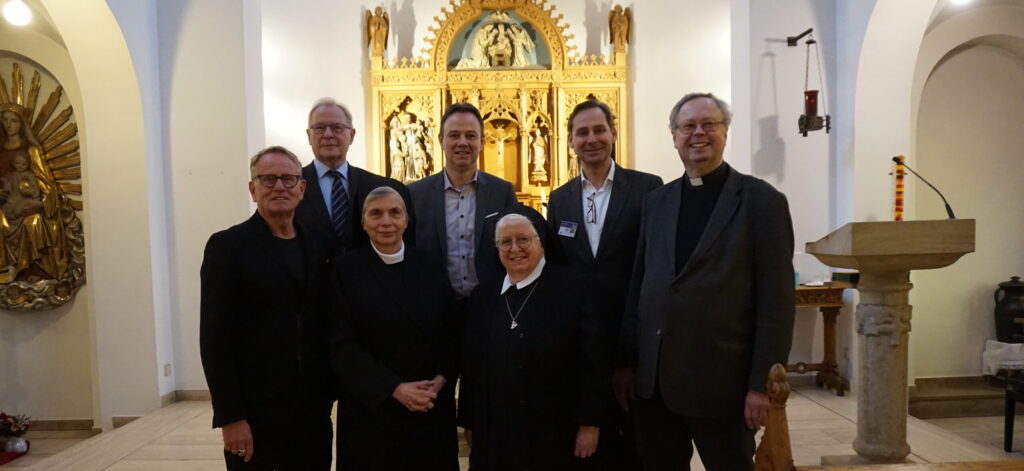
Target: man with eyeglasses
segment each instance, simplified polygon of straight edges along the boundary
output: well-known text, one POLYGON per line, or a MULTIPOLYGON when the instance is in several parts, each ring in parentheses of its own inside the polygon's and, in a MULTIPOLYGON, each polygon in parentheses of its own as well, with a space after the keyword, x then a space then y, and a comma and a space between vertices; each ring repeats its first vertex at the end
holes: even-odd
MULTIPOLYGON (((390 186, 400 193, 408 208, 412 208, 409 190, 402 183, 390 178, 377 175, 351 165, 347 160, 347 153, 356 133, 352 123, 352 115, 346 107, 331 98, 324 98, 317 101, 309 111, 307 137, 315 158, 313 162, 303 168, 303 176, 307 182, 304 198, 297 209, 297 218, 312 228, 320 242, 328 248, 332 257, 353 248, 365 246, 369 240, 359 224, 363 201, 370 191, 380 186, 390 186)), ((410 210, 408 214, 410 225, 403 238, 408 244, 415 244, 415 212, 410 210)))
POLYGON ((449 106, 442 115, 439 136, 445 156, 445 164, 442 171, 410 184, 409 188, 417 217, 416 246, 434 253, 445 262, 450 282, 459 299, 466 299, 481 280, 499 275, 501 270, 493 244, 483 238, 486 222, 492 225, 499 211, 516 204, 514 190, 510 182, 478 170, 479 153, 483 145, 483 121, 479 110, 470 103, 456 103, 449 106))
MULTIPOLYGON (((608 331, 614 334, 606 348, 613 351, 623 313, 634 259, 642 205, 645 195, 663 184, 661 177, 622 167, 612 159, 617 133, 610 108, 604 103, 594 100, 586 100, 575 106, 568 118, 569 142, 579 160, 580 176, 569 181, 552 192, 548 208, 548 223, 558 246, 552 257, 557 262, 569 266, 587 277, 587 295, 594 298, 593 303, 608 331)), ((610 470, 640 470, 635 451, 632 422, 627 413, 617 405, 609 389, 607 396, 612 421, 604 430, 594 464, 610 470)))
POLYGON ((295 212, 306 188, 298 158, 284 147, 275 146, 262 150, 251 159, 249 190, 257 210, 247 221, 211 236, 206 246, 201 271, 200 354, 213 405, 213 427, 222 429, 226 465, 228 470, 271 469, 330 470, 332 460, 332 424, 330 414, 335 396, 328 354, 326 307, 322 293, 327 289, 328 262, 322 247, 313 241, 307 227, 295 219, 295 212))
POLYGON ((683 177, 649 193, 644 205, 634 272, 620 338, 618 369, 615 376, 616 395, 623 407, 631 407, 636 422, 638 449, 646 471, 688 469, 694 443, 707 470, 753 470, 754 432, 765 423, 769 402, 765 389, 770 366, 786 362, 790 348, 795 307, 792 280, 793 229, 786 197, 766 182, 738 172, 722 161, 731 115, 727 103, 707 92, 685 95, 671 110, 670 127, 674 145, 686 171, 683 177))

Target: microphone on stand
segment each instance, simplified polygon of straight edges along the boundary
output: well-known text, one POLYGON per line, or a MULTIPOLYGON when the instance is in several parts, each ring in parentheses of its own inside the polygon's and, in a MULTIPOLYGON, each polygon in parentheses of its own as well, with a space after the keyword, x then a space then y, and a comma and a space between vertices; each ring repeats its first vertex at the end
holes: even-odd
POLYGON ((946 212, 950 219, 956 219, 952 210, 946 199, 940 191, 933 185, 911 168, 903 162, 900 157, 893 157, 892 160, 896 163, 904 166, 908 170, 934 190, 940 197, 944 203, 946 212))

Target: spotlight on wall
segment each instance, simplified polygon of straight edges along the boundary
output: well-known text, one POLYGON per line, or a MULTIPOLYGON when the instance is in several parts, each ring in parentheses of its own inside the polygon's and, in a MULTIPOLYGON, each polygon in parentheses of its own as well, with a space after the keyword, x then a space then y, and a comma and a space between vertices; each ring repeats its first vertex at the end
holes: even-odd
POLYGON ((965 5, 971 3, 971 0, 950 0, 951 3, 955 5, 965 5))
POLYGON ((29 23, 32 17, 32 12, 22 0, 10 0, 3 8, 3 16, 8 22, 16 26, 23 26, 29 23))

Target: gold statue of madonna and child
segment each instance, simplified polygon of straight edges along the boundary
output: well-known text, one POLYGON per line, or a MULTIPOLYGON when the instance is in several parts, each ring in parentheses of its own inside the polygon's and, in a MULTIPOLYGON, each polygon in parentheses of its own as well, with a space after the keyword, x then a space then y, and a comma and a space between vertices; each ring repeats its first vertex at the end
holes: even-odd
MULTIPOLYGON (((37 118, 35 129, 32 124, 32 109, 23 105, 20 70, 15 63, 14 86, 10 97, 5 86, 0 98, 0 309, 48 309, 69 301, 84 281, 84 246, 81 226, 72 203, 58 181, 79 178, 77 141, 69 139, 78 132, 74 124, 67 124, 70 108, 42 130, 49 139, 44 143, 39 140, 36 133, 48 119, 59 100, 61 89, 56 90, 37 118), (62 169, 60 177, 55 176, 54 162, 62 169)), ((39 80, 37 71, 27 102, 34 105, 39 89, 39 80)))

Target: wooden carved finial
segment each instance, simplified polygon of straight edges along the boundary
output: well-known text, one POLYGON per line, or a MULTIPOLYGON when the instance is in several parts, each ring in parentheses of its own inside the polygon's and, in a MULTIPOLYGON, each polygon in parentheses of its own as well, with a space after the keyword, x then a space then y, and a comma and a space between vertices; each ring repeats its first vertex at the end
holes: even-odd
POLYGON ((795 471, 793 460, 786 413, 786 405, 791 389, 787 379, 785 367, 780 364, 774 364, 770 371, 767 383, 767 388, 770 404, 765 430, 755 455, 755 471, 795 471))

